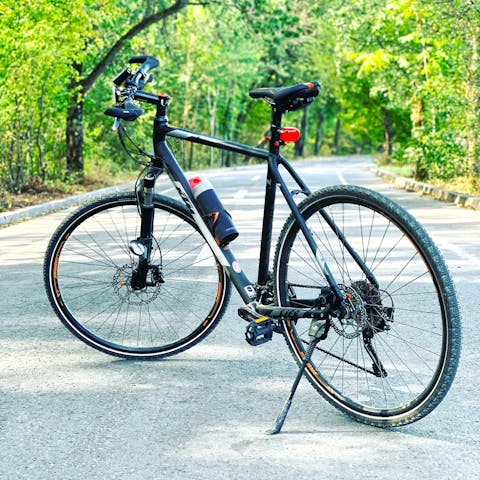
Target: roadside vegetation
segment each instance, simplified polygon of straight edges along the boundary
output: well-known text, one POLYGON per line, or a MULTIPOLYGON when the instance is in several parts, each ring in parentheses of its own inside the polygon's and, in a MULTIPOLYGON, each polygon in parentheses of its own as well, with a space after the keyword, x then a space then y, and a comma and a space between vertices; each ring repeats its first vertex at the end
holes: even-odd
MULTIPOLYGON (((244 0, 235 2, 184 0, 2 0, 0 8, 0 210, 15 207, 44 196, 48 198, 134 177, 137 167, 120 149, 117 138, 111 131, 111 120, 102 114, 111 102, 111 78, 126 65, 130 55, 154 54, 161 62, 148 89, 168 93, 172 98, 170 118, 173 123, 222 137, 259 145, 268 129, 268 107, 247 97, 249 89, 260 86, 277 86, 304 81, 321 80, 322 94, 309 109, 291 114, 288 121, 302 129, 302 137, 291 152, 293 157, 363 153, 374 154, 379 163, 423 181, 440 182, 473 194, 480 194, 480 2, 473 0, 326 0, 321 2, 266 0, 244 0)), ((186 169, 231 166, 251 161, 239 156, 188 146, 175 145, 186 169)), ((129 128, 134 138, 149 149, 151 114, 147 114, 129 128)))

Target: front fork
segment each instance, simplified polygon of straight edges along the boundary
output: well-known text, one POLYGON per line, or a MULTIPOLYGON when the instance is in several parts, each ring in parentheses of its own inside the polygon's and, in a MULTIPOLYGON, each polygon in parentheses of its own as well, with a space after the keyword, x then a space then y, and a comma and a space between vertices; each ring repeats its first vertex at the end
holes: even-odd
POLYGON ((131 285, 134 290, 140 290, 148 286, 150 282, 147 282, 148 273, 151 268, 150 263, 153 241, 154 208, 153 197, 156 178, 156 173, 151 169, 142 181, 143 185, 138 193, 139 197, 139 207, 141 219, 141 226, 140 235, 137 239, 130 242, 130 250, 134 255, 138 257, 138 264, 133 270, 131 281, 131 285))

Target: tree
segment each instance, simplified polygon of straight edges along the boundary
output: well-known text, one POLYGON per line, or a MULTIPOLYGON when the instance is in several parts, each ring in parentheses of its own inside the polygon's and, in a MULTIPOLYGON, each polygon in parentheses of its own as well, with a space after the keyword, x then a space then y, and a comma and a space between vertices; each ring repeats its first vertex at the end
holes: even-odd
MULTIPOLYGON (((269 127, 269 109, 262 102, 249 100, 248 89, 261 86, 278 86, 305 81, 320 80, 322 87, 319 97, 308 109, 287 115, 286 122, 302 127, 302 137, 296 148, 296 155, 382 151, 386 161, 409 162, 416 165, 418 178, 447 177, 462 173, 478 177, 480 170, 480 15, 477 3, 470 0, 329 0, 312 4, 302 0, 242 0, 233 4, 211 0, 78 0, 70 3, 65 0, 4 0, 0 5, 0 173, 1 187, 17 192, 28 181, 48 181, 64 178, 67 170, 71 180, 91 173, 96 157, 105 171, 127 166, 127 156, 118 156, 116 138, 109 134, 111 123, 101 114, 109 96, 110 79, 132 54, 150 54, 160 57, 162 67, 152 75, 162 83, 148 85, 173 95, 170 112, 173 122, 222 137, 258 144, 269 127), (109 81, 97 81, 106 74, 109 81)), ((230 153, 202 151, 200 146, 186 145, 184 163, 186 168, 233 165, 240 160, 230 153)), ((130 125, 136 138, 147 148, 150 141, 149 114, 130 125)))
MULTIPOLYGON (((67 172, 82 176, 84 167, 83 150, 83 114, 85 97, 97 79, 105 70, 125 44, 134 37, 154 24, 162 21, 169 17, 174 15, 190 3, 186 0, 176 0, 173 4, 167 7, 161 5, 158 10, 151 12, 151 4, 147 2, 147 7, 139 20, 132 24, 107 50, 102 52, 93 62, 94 66, 89 68, 84 63, 74 62, 72 67, 76 74, 71 80, 69 86, 70 98, 67 117, 66 134, 66 160, 67 172)), ((85 49, 89 48, 89 39, 85 39, 85 49)), ((108 30, 108 35, 111 36, 112 32, 108 30)))
POLYGON ((88 16, 83 2, 75 2, 72 6, 62 2, 15 0, 5 0, 0 6, 0 92, 0 122, 2 129, 0 140, 0 175, 3 186, 8 190, 17 192, 30 177, 44 178, 63 169, 58 161, 63 149, 60 145, 57 126, 64 120, 66 101, 66 79, 69 75, 69 66, 82 52, 77 40, 82 34, 90 35, 88 16))

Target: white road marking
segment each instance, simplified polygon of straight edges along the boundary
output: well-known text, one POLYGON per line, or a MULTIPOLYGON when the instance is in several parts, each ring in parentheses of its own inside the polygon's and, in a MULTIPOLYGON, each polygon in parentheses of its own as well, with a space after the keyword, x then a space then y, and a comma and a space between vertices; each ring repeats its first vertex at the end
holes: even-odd
POLYGON ((245 197, 248 192, 249 191, 245 189, 241 189, 237 191, 233 197, 235 199, 241 199, 245 198, 245 197))
POLYGON ((341 184, 345 185, 349 184, 348 183, 343 175, 343 171, 346 169, 338 169, 340 170, 336 170, 336 174, 339 179, 341 184))
POLYGON ((213 257, 210 250, 209 246, 205 243, 195 259, 194 263, 192 264, 195 266, 209 266, 214 265, 213 257))

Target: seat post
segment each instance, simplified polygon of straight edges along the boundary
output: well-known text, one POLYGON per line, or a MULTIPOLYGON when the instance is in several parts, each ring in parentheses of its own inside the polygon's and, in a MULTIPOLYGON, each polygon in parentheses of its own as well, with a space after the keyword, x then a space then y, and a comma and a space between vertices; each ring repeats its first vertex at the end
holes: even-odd
POLYGON ((281 130, 282 116, 284 112, 280 106, 273 105, 272 108, 271 122, 270 131, 270 139, 269 150, 271 154, 278 155, 280 150, 280 134, 281 130))
POLYGON ((272 104, 272 111, 270 131, 269 154, 270 152, 268 164, 264 205, 264 213, 262 225, 262 232, 259 262, 258 281, 258 286, 265 286, 269 279, 269 264, 275 201, 277 182, 275 173, 278 169, 278 162, 280 151, 280 134, 283 111, 280 107, 272 104))

